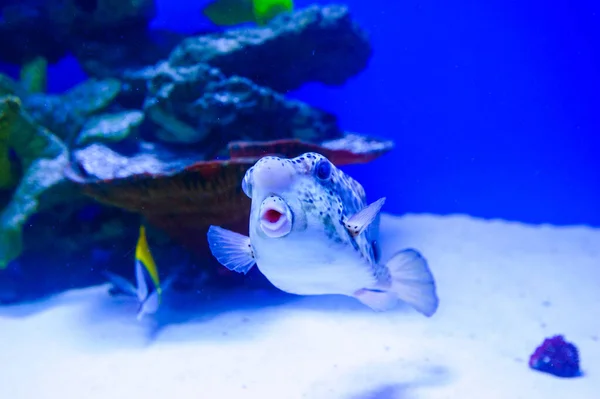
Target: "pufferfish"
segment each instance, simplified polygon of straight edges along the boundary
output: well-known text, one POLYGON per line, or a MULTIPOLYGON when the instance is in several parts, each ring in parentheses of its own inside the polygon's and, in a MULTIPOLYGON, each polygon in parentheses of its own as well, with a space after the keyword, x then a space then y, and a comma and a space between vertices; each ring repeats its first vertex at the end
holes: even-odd
POLYGON ((383 264, 378 242, 380 211, 385 201, 385 197, 367 205, 365 191, 361 184, 337 168, 325 157, 316 153, 306 153, 293 159, 265 156, 247 171, 242 182, 243 192, 252 199, 249 221, 249 237, 217 226, 210 226, 207 237, 212 255, 224 266, 230 270, 245 274, 255 265, 274 286, 286 292, 299 295, 339 294, 355 298, 375 311, 388 310, 396 306, 400 299, 428 318, 438 309, 438 298, 434 278, 425 259, 417 250, 409 248, 399 251, 383 264))

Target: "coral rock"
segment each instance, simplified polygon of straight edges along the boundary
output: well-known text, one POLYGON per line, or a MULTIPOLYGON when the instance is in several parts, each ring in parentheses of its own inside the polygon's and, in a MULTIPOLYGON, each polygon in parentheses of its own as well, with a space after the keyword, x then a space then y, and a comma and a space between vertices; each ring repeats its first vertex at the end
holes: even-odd
POLYGON ((87 180, 127 179, 143 175, 154 176, 173 173, 183 169, 191 164, 202 160, 202 154, 190 154, 176 153, 149 143, 144 143, 135 154, 129 156, 120 153, 100 143, 94 143, 84 148, 75 150, 72 157, 79 167, 79 170, 87 180))
POLYGON ((31 94, 23 99, 23 107, 34 121, 47 128, 60 138, 64 140, 70 140, 78 134, 85 122, 85 118, 100 112, 108 108, 119 93, 121 88, 121 83, 115 79, 106 79, 102 80, 90 79, 80 84, 63 94, 59 95, 31 94))
POLYGON ((558 377, 575 377, 581 375, 579 363, 579 355, 578 350, 574 344, 565 341, 563 335, 557 335, 546 339, 535 351, 531 356, 529 360, 529 367, 535 370, 551 374, 558 377))
POLYGON ((0 214, 0 269, 4 268, 11 261, 21 254, 22 246, 22 229, 28 218, 40 209, 41 205, 50 206, 64 197, 62 190, 66 187, 63 172, 68 162, 67 147, 55 136, 44 128, 36 125, 30 117, 22 112, 19 99, 11 96, 6 96, 0 99, 0 113, 11 121, 9 144, 15 151, 19 159, 24 173, 9 203, 0 214))
POLYGON ((199 36, 186 39, 172 52, 168 62, 175 67, 195 65, 199 63, 207 63, 218 68, 227 76, 239 75, 250 79, 256 83, 283 92, 295 89, 307 82, 319 82, 329 85, 340 85, 366 68, 372 52, 368 36, 351 17, 347 7, 340 5, 318 6, 314 5, 289 14, 281 14, 264 27, 245 28, 229 30, 225 32, 199 36))
POLYGON ((248 79, 236 76, 227 78, 217 69, 204 64, 198 64, 191 67, 173 68, 166 62, 159 65, 154 76, 149 83, 149 93, 144 107, 148 117, 161 127, 157 135, 162 141, 184 143, 202 143, 206 146, 223 147, 229 142, 235 140, 272 140, 278 138, 293 138, 309 141, 316 141, 341 137, 343 133, 339 128, 334 115, 310 106, 302 102, 288 99, 270 89, 258 86, 248 79))
POLYGON ((144 114, 140 111, 135 110, 133 111, 125 111, 109 114, 103 114, 90 118, 85 124, 75 144, 82 146, 95 142, 103 142, 108 143, 121 141, 134 134, 144 119, 144 114))
POLYGON ((343 148, 338 141, 336 149, 326 148, 328 141, 320 143, 311 143, 293 139, 264 142, 233 142, 228 147, 231 159, 192 162, 188 157, 188 164, 181 163, 184 157, 177 157, 177 161, 166 162, 166 156, 156 159, 157 150, 152 151, 154 158, 140 154, 130 157, 125 156, 98 144, 75 152, 76 163, 67 169, 67 177, 78 185, 88 195, 104 203, 144 215, 151 224, 164 230, 173 238, 198 254, 208 255, 205 236, 208 225, 214 224, 230 228, 243 233, 247 230, 250 200, 242 191, 241 182, 245 173, 258 159, 267 154, 277 154, 287 157, 294 157, 308 151, 320 152, 336 164, 341 165, 369 162, 393 148, 390 142, 355 137, 347 142, 363 143, 354 147, 360 151, 355 153, 353 148, 343 148))

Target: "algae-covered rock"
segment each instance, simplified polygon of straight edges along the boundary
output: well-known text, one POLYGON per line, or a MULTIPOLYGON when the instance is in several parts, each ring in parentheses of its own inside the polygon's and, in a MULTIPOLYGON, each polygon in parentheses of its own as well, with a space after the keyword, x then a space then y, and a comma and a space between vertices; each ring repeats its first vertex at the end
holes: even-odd
POLYGON ((59 95, 32 94, 23 98, 23 107, 37 123, 46 127, 62 140, 69 140, 77 135, 84 125, 86 118, 104 110, 112 103, 119 93, 121 88, 121 83, 115 79, 90 79, 59 95))
POLYGON ((217 69, 201 63, 190 67, 173 68, 164 61, 158 67, 148 86, 148 97, 145 103, 145 110, 149 118, 160 127, 156 135, 164 141, 182 143, 200 143, 210 146, 224 148, 227 143, 233 140, 269 140, 285 138, 294 138, 309 141, 322 140, 341 137, 343 133, 339 128, 334 115, 299 101, 291 100, 268 88, 259 86, 247 79, 239 76, 227 77, 217 69))
MULTIPOLYGON (((123 179, 139 175, 154 175, 171 173, 182 169, 189 165, 203 160, 202 154, 173 152, 168 149, 147 143, 139 148, 135 154, 122 154, 100 143, 93 143, 86 147, 74 150, 72 160, 78 167, 78 171, 83 173, 86 179, 97 180, 123 179)), ((69 169, 66 177, 70 178, 69 169)))
POLYGON ((318 82, 328 85, 341 85, 366 68, 372 53, 368 35, 353 19, 347 7, 342 5, 318 6, 314 5, 291 13, 281 14, 265 26, 239 28, 216 32, 199 32, 188 38, 169 32, 157 32, 150 34, 128 36, 116 43, 103 41, 89 42, 74 53, 84 69, 91 76, 100 78, 115 77, 124 83, 120 102, 124 101, 127 108, 140 106, 146 94, 146 82, 154 76, 155 65, 166 56, 172 68, 191 67, 205 63, 217 68, 227 77, 242 76, 259 85, 283 92, 295 89, 308 82, 318 82))
MULTIPOLYGON (((16 114, 13 109, 9 105, 0 109, 0 193, 4 197, 8 192, 14 188, 18 181, 18 165, 15 164, 11 158, 9 141, 14 123, 16 118, 16 114)), ((0 197, 0 209, 3 205, 3 198, 0 197)))
POLYGON ((117 96, 121 88, 121 84, 118 79, 89 79, 78 85, 61 95, 63 101, 70 104, 77 113, 87 116, 104 110, 117 96))
POLYGON ((18 156, 23 171, 23 175, 9 203, 2 211, 0 215, 0 269, 5 267, 11 261, 18 257, 22 249, 22 229, 29 217, 39 210, 44 196, 44 205, 51 205, 60 195, 61 184, 66 183, 63 175, 64 169, 68 162, 68 154, 66 146, 55 136, 46 129, 36 124, 29 116, 22 112, 20 99, 13 96, 5 96, 0 99, 0 114, 9 122, 10 130, 9 144, 18 156))
POLYGON ((90 118, 83 127, 76 142, 77 146, 83 146, 95 142, 101 142, 106 143, 122 141, 134 133, 144 120, 144 115, 141 111, 133 110, 95 116, 90 118))
POLYGON ((170 55, 169 62, 173 67, 192 66, 201 63, 207 63, 218 68, 227 76, 238 75, 251 79, 256 83, 284 92, 298 88, 304 83, 313 81, 331 85, 340 85, 366 68, 372 52, 368 36, 353 19, 347 7, 342 5, 318 6, 314 5, 291 13, 285 13, 278 16, 267 25, 262 27, 243 28, 185 39, 170 55))
POLYGON ((17 82, 8 76, 4 74, 0 73, 0 96, 9 95, 14 95, 18 97, 22 97, 27 94, 24 88, 17 82))

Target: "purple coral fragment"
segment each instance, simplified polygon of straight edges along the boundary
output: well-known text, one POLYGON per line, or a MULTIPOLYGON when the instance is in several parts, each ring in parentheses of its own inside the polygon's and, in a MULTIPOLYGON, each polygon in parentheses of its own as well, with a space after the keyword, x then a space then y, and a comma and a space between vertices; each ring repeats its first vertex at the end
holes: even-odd
POLYGON ((555 376, 567 378, 581 376, 579 361, 579 355, 577 347, 573 344, 566 341, 561 334, 545 339, 543 343, 538 347, 530 357, 529 362, 529 367, 535 370, 551 374, 555 376))

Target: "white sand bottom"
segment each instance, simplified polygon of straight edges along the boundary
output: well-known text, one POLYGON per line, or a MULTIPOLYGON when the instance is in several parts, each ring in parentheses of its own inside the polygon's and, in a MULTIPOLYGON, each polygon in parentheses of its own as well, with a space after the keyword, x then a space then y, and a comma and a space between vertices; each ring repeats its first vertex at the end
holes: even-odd
POLYGON ((138 323, 135 318, 136 305, 125 298, 110 298, 105 286, 69 292, 42 303, 0 308, 0 399, 71 398, 75 399, 222 398, 292 399, 297 398, 374 398, 385 399, 404 398, 547 399, 553 398, 600 399, 600 228, 533 226, 497 221, 483 221, 465 217, 408 216, 400 218, 385 215, 382 221, 382 242, 385 258, 394 250, 410 246, 420 249, 428 259, 439 284, 440 311, 430 320, 406 307, 384 313, 374 313, 351 298, 278 296, 266 293, 215 294, 211 300, 195 298, 171 299, 157 316, 158 320, 176 320, 151 333, 157 321, 150 318, 138 323), (579 347, 584 377, 564 380, 528 369, 527 358, 545 337, 560 333, 579 347), (183 300, 187 309, 171 310, 183 300))

